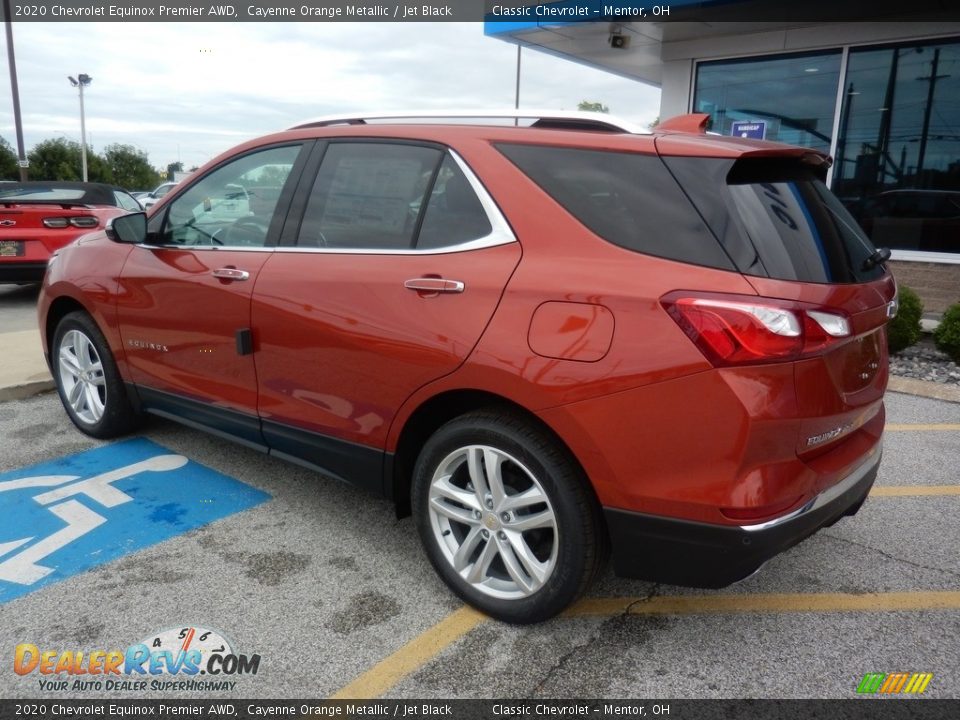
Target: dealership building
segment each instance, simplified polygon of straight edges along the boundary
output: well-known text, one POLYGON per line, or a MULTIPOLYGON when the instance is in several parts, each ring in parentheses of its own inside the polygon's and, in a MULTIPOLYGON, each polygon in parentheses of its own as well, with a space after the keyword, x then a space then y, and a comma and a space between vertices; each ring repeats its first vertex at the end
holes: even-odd
MULTIPOLYGON (((786 142, 828 152, 834 159, 827 182, 878 245, 893 250, 892 266, 899 282, 919 291, 928 312, 939 313, 960 299, 960 24, 957 10, 937 12, 938 2, 931 14, 913 13, 924 1, 901 4, 912 9, 910 22, 791 19, 753 20, 746 1, 725 0, 722 12, 739 19, 720 22, 682 19, 684 2, 670 3, 673 17, 667 22, 648 15, 642 19, 621 16, 600 21, 559 22, 535 18, 507 22, 488 19, 484 31, 490 36, 661 88, 661 119, 690 112, 710 113, 710 132, 786 142)), ((712 4, 699 0, 698 8, 712 4)), ((877 17, 876 11, 859 17, 877 17)))

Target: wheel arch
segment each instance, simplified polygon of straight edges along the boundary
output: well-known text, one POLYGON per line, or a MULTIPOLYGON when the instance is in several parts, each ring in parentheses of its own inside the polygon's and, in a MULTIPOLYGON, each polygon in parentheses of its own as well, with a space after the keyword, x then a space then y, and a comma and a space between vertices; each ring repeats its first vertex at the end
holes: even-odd
POLYGON ((474 389, 459 389, 446 391, 433 396, 421 403, 407 418, 399 435, 392 461, 386 472, 387 495, 393 499, 398 517, 405 517, 411 515, 411 498, 413 470, 420 450, 431 435, 445 423, 461 415, 484 408, 497 408, 515 416, 519 416, 549 435, 565 450, 585 481, 586 489, 599 508, 599 500, 583 466, 571 448, 555 430, 541 418, 518 403, 504 396, 487 391, 474 389))
POLYGON ((92 313, 80 302, 72 297, 64 295, 56 298, 51 302, 44 320, 44 333, 45 341, 44 348, 49 366, 53 362, 52 357, 54 336, 57 326, 64 317, 72 312, 79 311, 84 312, 93 317, 92 313))

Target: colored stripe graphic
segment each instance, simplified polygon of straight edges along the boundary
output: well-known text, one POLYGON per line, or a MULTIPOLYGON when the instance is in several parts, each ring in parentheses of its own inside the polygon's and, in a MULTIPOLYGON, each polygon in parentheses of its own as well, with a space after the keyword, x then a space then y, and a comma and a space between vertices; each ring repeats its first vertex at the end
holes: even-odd
POLYGON ((902 693, 909 694, 919 694, 925 691, 933 677, 933 673, 866 673, 855 691, 860 694, 898 694, 902 693))
POLYGON ((866 673, 856 691, 857 693, 868 694, 876 693, 879 689, 886 675, 882 673, 866 673))

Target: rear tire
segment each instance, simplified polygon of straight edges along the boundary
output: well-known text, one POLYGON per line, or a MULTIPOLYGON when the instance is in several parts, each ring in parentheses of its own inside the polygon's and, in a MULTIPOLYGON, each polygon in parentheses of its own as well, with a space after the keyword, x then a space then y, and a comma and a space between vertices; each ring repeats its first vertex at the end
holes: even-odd
POLYGON ((462 415, 439 428, 423 447, 414 470, 412 501, 414 518, 428 557, 442 579, 463 600, 492 617, 507 622, 525 624, 545 620, 562 611, 587 589, 605 560, 607 542, 599 507, 578 464, 562 444, 545 430, 519 415, 492 409, 462 415))
POLYGON ((109 439, 128 433, 136 428, 139 417, 130 402, 107 341, 92 318, 86 312, 78 311, 67 314, 61 319, 55 330, 51 350, 51 364, 59 396, 71 420, 83 432, 98 439, 109 439))

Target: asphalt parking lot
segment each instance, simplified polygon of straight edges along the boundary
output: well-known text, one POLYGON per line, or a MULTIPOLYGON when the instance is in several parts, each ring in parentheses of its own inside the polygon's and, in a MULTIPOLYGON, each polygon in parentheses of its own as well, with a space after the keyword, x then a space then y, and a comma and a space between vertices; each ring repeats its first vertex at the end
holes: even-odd
MULTIPOLYGON (((754 577, 721 591, 701 591, 605 577, 591 595, 563 617, 534 627, 509 627, 465 609, 445 588, 424 559, 410 520, 396 520, 390 503, 296 467, 166 421, 150 419, 138 435, 236 481, 258 497, 249 507, 195 528, 155 507, 149 522, 170 525, 157 543, 136 550, 130 539, 113 533, 115 559, 97 564, 101 547, 88 552, 94 567, 17 595, 0 579, 0 644, 6 657, 0 677, 0 698, 85 697, 84 692, 41 690, 37 672, 21 676, 9 670, 14 647, 25 642, 56 651, 119 650, 168 628, 210 629, 222 634, 235 652, 262 657, 256 674, 232 675, 224 691, 153 691, 143 696, 283 698, 312 697, 518 698, 522 697, 663 698, 852 698, 865 673, 933 673, 925 697, 960 698, 960 487, 960 405, 890 393, 885 456, 875 492, 859 514, 828 529, 770 563, 754 577)), ((74 430, 53 393, 0 405, 0 475, 103 445, 74 430)), ((209 489, 205 475, 185 489, 215 512, 236 493, 209 489)), ((0 518, 34 511, 13 505, 13 492, 0 492, 0 518)), ((39 474, 75 474, 55 461, 39 474)), ((9 521, 0 533, 0 544, 13 542, 9 521)), ((129 691, 117 690, 96 695, 130 697, 129 691)))

